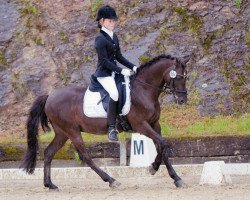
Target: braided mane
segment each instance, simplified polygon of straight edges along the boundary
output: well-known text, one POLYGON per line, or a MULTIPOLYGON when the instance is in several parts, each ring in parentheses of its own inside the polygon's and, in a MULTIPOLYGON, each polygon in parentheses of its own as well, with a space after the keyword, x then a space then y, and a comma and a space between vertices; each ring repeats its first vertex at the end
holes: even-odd
POLYGON ((174 60, 172 59, 176 59, 170 55, 166 55, 162 54, 164 55, 160 55, 147 62, 143 64, 138 68, 138 72, 142 71, 147 68, 158 62, 160 60, 164 58, 174 60))
POLYGON ((138 72, 139 72, 143 71, 159 61, 160 60, 166 58, 164 59, 169 59, 173 60, 176 59, 177 63, 181 65, 184 69, 185 68, 185 64, 182 63, 178 58, 174 57, 173 57, 170 55, 168 55, 162 54, 143 64, 138 68, 138 72))

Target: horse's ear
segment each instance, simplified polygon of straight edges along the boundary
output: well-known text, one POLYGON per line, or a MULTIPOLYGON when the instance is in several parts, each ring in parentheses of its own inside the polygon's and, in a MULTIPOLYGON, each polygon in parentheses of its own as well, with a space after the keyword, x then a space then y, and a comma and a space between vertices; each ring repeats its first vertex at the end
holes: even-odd
POLYGON ((182 61, 185 65, 186 65, 189 60, 190 60, 190 56, 187 56, 183 58, 182 61))

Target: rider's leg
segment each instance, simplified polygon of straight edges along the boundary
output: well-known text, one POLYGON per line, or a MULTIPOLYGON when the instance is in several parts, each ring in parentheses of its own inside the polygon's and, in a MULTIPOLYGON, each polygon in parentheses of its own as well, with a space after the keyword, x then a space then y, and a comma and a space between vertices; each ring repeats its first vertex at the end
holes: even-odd
POLYGON ((110 98, 108 111, 107 115, 108 129, 108 137, 110 141, 118 141, 117 135, 118 133, 116 126, 117 107, 117 101, 115 101, 111 98, 110 98))
POLYGON ((118 91, 115 83, 114 76, 111 76, 107 77, 98 77, 97 79, 106 91, 109 93, 110 97, 109 106, 107 114, 108 128, 108 136, 110 141, 118 141, 118 140, 117 136, 118 132, 116 128, 116 123, 117 109, 118 95, 118 91))

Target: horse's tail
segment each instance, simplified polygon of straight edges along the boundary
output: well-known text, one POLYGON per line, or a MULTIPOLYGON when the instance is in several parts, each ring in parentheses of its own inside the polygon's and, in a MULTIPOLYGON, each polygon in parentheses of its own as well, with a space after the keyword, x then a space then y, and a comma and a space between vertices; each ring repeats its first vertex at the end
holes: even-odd
POLYGON ((51 129, 48 125, 48 119, 46 115, 44 110, 46 101, 47 101, 48 95, 43 95, 45 96, 39 96, 34 102, 30 110, 29 115, 26 126, 27 126, 27 143, 28 147, 23 162, 20 167, 24 169, 28 174, 32 174, 34 172, 36 165, 38 146, 38 135, 39 121, 44 131, 48 131, 51 129))

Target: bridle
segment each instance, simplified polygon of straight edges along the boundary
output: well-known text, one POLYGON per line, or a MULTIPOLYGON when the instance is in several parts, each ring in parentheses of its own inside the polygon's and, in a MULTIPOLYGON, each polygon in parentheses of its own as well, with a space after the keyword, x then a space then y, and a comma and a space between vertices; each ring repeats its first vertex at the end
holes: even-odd
POLYGON ((166 94, 173 94, 175 98, 177 97, 176 94, 181 93, 179 94, 187 95, 187 91, 186 89, 182 90, 177 90, 175 87, 175 81, 177 77, 180 77, 185 79, 187 78, 187 74, 185 70, 184 73, 185 74, 178 74, 176 71, 176 65, 174 65, 173 69, 169 72, 170 78, 170 83, 168 84, 166 83, 162 86, 164 87, 158 87, 145 82, 138 79, 135 76, 131 79, 134 81, 136 81, 142 84, 143 85, 145 85, 155 89, 166 94))
POLYGON ((186 70, 184 70, 184 74, 178 74, 176 71, 176 66, 175 64, 173 70, 171 70, 169 74, 170 74, 170 83, 169 87, 166 83, 164 86, 164 88, 166 84, 166 88, 170 90, 170 94, 171 92, 174 96, 175 95, 179 93, 185 95, 187 95, 187 91, 186 89, 182 90, 177 90, 175 87, 175 81, 177 77, 179 77, 185 79, 187 78, 187 74, 186 70))

